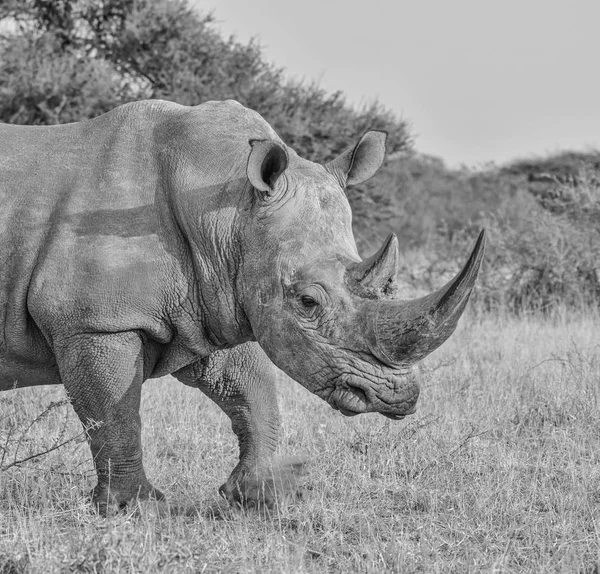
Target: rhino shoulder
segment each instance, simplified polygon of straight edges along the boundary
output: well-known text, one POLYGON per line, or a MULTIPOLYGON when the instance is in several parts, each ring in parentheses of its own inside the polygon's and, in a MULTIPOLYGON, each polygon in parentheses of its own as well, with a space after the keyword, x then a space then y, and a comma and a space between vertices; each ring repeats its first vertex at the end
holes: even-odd
POLYGON ((192 108, 191 116, 202 122, 204 128, 210 132, 217 131, 234 137, 238 136, 243 142, 247 148, 247 138, 266 139, 272 139, 281 140, 274 130, 270 125, 259 113, 244 106, 236 100, 231 99, 222 101, 208 101, 192 108))

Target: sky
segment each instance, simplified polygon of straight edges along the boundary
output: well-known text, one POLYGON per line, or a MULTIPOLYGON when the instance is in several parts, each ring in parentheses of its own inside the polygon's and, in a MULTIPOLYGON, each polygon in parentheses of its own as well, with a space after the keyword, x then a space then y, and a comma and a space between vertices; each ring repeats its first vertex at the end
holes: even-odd
POLYGON ((376 99, 410 123, 418 151, 443 158, 448 165, 478 167, 490 161, 501 163, 517 158, 538 156, 569 149, 583 150, 600 148, 600 0, 360 0, 189 0, 201 13, 213 12, 223 36, 235 35, 243 43, 255 38, 262 47, 265 59, 285 69, 289 77, 316 80, 328 91, 342 90, 350 103, 360 106, 376 99))

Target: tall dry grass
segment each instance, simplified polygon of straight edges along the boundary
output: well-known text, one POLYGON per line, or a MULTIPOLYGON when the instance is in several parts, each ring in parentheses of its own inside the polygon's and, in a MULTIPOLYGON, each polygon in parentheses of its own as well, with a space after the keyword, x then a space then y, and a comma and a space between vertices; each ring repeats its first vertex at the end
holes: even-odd
POLYGON ((215 492, 235 463, 237 448, 226 417, 202 395, 167 378, 147 383, 143 400, 144 441, 147 470, 157 486, 167 494, 170 504, 145 503, 135 512, 104 520, 94 515, 85 498, 94 481, 89 451, 81 439, 79 425, 68 405, 56 405, 32 425, 38 415, 64 396, 61 389, 31 389, 1 394, 0 441, 4 466, 67 441, 64 446, 0 472, 0 572, 561 572, 596 573, 600 571, 600 321, 597 312, 576 317, 560 316, 549 319, 472 314, 465 318, 454 337, 421 365, 423 384, 419 412, 399 423, 374 415, 346 419, 282 375, 279 391, 284 425, 282 452, 305 455, 309 460, 303 501, 284 504, 270 517, 230 510, 215 492))

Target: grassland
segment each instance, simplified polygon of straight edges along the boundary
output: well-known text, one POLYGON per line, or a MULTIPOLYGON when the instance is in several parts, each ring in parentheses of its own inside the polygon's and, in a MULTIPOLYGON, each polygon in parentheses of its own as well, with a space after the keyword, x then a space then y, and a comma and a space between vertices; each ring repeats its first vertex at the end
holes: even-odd
POLYGON ((64 398, 62 389, 25 390, 0 394, 0 459, 5 470, 0 472, 0 572, 557 572, 600 573, 600 318, 596 315, 547 319, 472 315, 464 319, 456 335, 422 365, 423 386, 419 412, 399 423, 374 415, 346 419, 282 375, 279 396, 285 428, 281 453, 305 455, 311 462, 303 479, 304 500, 284 504, 270 517, 230 510, 215 492, 235 463, 237 448, 226 417, 201 394, 168 378, 146 384, 143 406, 146 467, 155 484, 168 495, 169 506, 146 502, 132 512, 108 519, 96 517, 85 499, 94 482, 90 455, 70 406, 58 403, 64 398), (15 466, 11 463, 65 442, 64 446, 15 466))

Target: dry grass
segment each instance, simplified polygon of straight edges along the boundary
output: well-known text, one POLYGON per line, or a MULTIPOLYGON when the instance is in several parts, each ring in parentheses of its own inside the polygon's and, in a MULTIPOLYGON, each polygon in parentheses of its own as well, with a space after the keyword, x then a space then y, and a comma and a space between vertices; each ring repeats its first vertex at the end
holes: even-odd
MULTIPOLYGON (((93 515, 85 498, 94 481, 89 451, 80 437, 40 458, 34 458, 0 473, 0 573, 43 572, 558 572, 600 573, 600 321, 597 316, 557 320, 467 317, 455 336, 423 364, 423 390, 418 413, 398 423, 374 415, 346 419, 282 376, 280 393, 284 424, 283 453, 306 455, 311 463, 304 481, 306 492, 303 502, 284 505, 270 518, 228 510, 215 492, 235 463, 237 448, 226 417, 200 394, 167 378, 149 383, 144 393, 145 453, 148 473, 169 498, 169 507, 144 502, 137 511, 106 520, 93 515)), ((57 405, 32 426, 31 422, 52 402, 63 398, 62 389, 38 389, 0 394, 0 445, 5 446, 2 467, 78 436, 81 430, 68 405, 57 405)))

